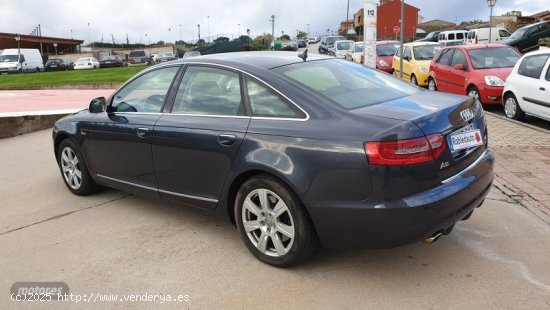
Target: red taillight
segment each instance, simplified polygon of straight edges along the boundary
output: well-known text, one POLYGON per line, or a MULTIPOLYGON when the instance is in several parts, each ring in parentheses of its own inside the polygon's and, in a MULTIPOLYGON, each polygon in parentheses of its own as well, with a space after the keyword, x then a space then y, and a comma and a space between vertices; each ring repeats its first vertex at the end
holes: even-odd
POLYGON ((375 165, 391 166, 410 165, 425 163, 437 159, 446 148, 445 140, 441 134, 433 134, 426 137, 421 137, 417 138, 393 141, 369 142, 365 142, 364 147, 369 163, 375 165))

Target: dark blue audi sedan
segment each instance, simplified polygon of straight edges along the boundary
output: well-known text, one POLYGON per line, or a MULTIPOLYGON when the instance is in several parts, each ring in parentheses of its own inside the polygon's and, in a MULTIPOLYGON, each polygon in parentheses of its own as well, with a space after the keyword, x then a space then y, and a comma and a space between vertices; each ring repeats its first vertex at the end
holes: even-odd
POLYGON ((387 248, 424 240, 429 243, 450 232, 457 221, 469 218, 476 207, 482 204, 493 180, 494 155, 488 149, 487 129, 481 104, 473 98, 423 90, 390 76, 354 63, 323 56, 281 52, 243 52, 196 57, 155 66, 136 75, 108 98, 94 98, 88 109, 66 117, 56 123, 53 133, 55 153, 63 179, 70 191, 78 195, 89 195, 102 185, 149 197, 160 197, 225 216, 235 223, 245 245, 261 261, 277 266, 290 266, 306 260, 320 246, 330 248, 353 247, 387 248))

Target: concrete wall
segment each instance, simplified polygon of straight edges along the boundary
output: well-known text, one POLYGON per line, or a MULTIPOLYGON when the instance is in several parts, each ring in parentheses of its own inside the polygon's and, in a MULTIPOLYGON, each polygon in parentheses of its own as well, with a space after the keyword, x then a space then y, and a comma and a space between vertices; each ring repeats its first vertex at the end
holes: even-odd
POLYGON ((52 115, 30 115, 22 116, 4 117, 0 117, 0 139, 4 138, 11 137, 36 131, 45 129, 53 127, 54 123, 59 119, 67 115, 68 114, 54 114, 52 115))
POLYGON ((96 49, 92 52, 73 53, 69 54, 69 53, 62 55, 54 56, 56 55, 50 55, 49 58, 54 58, 56 57, 69 59, 69 60, 74 62, 80 58, 84 57, 88 57, 92 56, 97 58, 99 60, 101 57, 109 55, 122 55, 126 60, 130 51, 137 50, 145 50, 152 54, 163 52, 169 52, 176 53, 176 47, 173 45, 165 45, 167 46, 152 47, 140 49, 96 49))

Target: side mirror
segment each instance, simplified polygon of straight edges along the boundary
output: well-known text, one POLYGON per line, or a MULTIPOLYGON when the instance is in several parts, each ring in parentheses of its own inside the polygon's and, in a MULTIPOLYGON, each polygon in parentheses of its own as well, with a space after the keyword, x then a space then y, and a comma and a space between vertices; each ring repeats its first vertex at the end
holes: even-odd
POLYGON ((410 59, 410 57, 408 56, 404 56, 404 60, 407 61, 411 60, 410 59))
POLYGON ((99 97, 92 100, 89 105, 89 112, 92 113, 100 113, 105 111, 106 105, 106 101, 105 97, 99 97))
POLYGON ((456 64, 454 67, 455 69, 463 71, 464 69, 464 65, 462 64, 456 64))

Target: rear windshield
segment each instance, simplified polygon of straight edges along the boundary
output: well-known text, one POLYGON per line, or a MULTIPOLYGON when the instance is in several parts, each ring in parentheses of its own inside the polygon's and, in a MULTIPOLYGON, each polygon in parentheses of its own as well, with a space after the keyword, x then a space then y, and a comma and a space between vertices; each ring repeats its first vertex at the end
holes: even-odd
POLYGON ((418 60, 431 60, 434 56, 437 51, 441 48, 439 45, 427 45, 425 46, 417 46, 413 47, 414 55, 415 59, 418 60))
POLYGON ((342 36, 337 36, 339 37, 328 37, 326 40, 327 45, 331 45, 335 43, 334 42, 338 40, 341 40, 346 39, 342 36))
POLYGON ((328 101, 348 110, 365 107, 411 95, 423 91, 407 83, 391 76, 352 62, 342 60, 333 59, 327 60, 305 62, 274 68, 273 70, 292 82, 318 93, 328 99, 328 101))
POLYGON ((498 47, 496 48, 485 48, 470 50, 468 52, 470 58, 474 69, 483 69, 500 68, 513 67, 517 61, 521 57, 516 51, 509 47, 498 47))
POLYGON ((129 57, 144 57, 146 56, 144 51, 133 51, 129 53, 129 57))
POLYGON ((380 56, 393 56, 399 47, 399 44, 395 44, 391 43, 393 44, 381 44, 376 46, 377 55, 380 56))
POLYGON ((517 30, 510 36, 510 39, 517 39, 522 38, 527 31, 529 29, 525 28, 521 28, 517 30))
POLYGON ((356 43, 355 46, 355 51, 356 53, 361 52, 363 52, 364 48, 364 45, 361 43, 356 43))
POLYGON ((57 64, 61 63, 61 60, 59 59, 51 59, 47 61, 47 64, 57 64))
POLYGON ((352 42, 338 42, 336 45, 336 49, 339 50, 349 50, 350 46, 351 46, 352 42))

